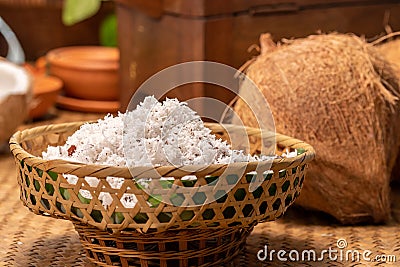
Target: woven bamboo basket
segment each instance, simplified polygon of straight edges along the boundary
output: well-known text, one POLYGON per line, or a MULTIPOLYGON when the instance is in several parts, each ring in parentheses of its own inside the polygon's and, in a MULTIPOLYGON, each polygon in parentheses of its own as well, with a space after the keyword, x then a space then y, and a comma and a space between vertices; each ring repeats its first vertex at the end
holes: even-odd
MULTIPOLYGON (((262 185, 250 193, 249 186, 258 163, 237 164, 236 168, 227 169, 227 164, 210 165, 202 169, 190 168, 181 169, 173 166, 155 167, 161 177, 173 177, 173 185, 180 185, 170 194, 181 201, 198 205, 183 206, 168 204, 155 200, 153 195, 147 193, 136 182, 135 178, 148 178, 154 167, 139 167, 129 170, 128 168, 99 165, 89 165, 61 160, 43 160, 40 156, 47 146, 64 144, 67 138, 81 126, 81 122, 36 127, 15 133, 10 140, 10 148, 14 156, 18 171, 18 182, 21 188, 20 197, 23 203, 34 213, 73 221, 89 260, 100 266, 221 266, 231 261, 233 257, 239 253, 252 229, 259 222, 275 220, 280 217, 299 195, 303 184, 308 162, 314 158, 314 151, 311 146, 299 140, 278 134, 274 135, 277 145, 276 151, 278 155, 284 151, 297 149, 303 153, 292 158, 278 157, 273 161, 270 172, 264 173, 262 185), (135 207, 127 208, 121 204, 121 197, 127 193, 136 195, 137 201, 135 207), (234 185, 230 191, 212 190, 216 177, 224 183, 234 185), (117 189, 110 186, 106 179, 108 176, 123 178, 122 186, 117 189), (110 194, 113 200, 111 205, 105 208, 99 199, 101 193, 110 194), (99 183, 96 187, 92 187, 86 182, 85 177, 98 177, 99 183), (77 175, 78 179, 77 184, 69 184, 65 178, 65 174, 77 175), (193 187, 195 194, 185 195, 178 191, 182 188, 193 187), (83 198, 79 190, 86 190, 91 193, 92 199, 83 198), (189 182, 181 178, 188 175, 195 175, 196 179, 189 182), (208 203, 204 201, 210 194, 217 200, 208 203)), ((258 153, 262 139, 271 138, 259 130, 252 128, 245 128, 251 142, 251 153, 258 153)), ((226 129, 239 126, 212 124, 206 124, 217 136, 230 141, 226 129)), ((171 185, 165 185, 165 192, 171 191, 171 185)))

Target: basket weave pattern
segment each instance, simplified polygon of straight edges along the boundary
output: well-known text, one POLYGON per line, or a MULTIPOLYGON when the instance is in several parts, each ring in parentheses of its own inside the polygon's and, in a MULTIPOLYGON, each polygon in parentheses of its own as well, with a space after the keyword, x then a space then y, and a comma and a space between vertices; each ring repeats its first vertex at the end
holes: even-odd
POLYGON ((87 257, 93 262, 100 266, 118 266, 116 265, 128 266, 220 266, 230 261, 239 253, 244 246, 245 242, 253 227, 240 229, 234 228, 230 228, 214 230, 209 229, 173 230, 159 233, 145 234, 141 234, 133 231, 125 232, 121 232, 121 236, 114 236, 95 228, 89 228, 85 225, 79 224, 75 224, 75 228, 79 234, 82 244, 86 251, 87 257))
MULTIPOLYGON (((265 175, 265 182, 255 192, 249 192, 248 188, 252 175, 245 174, 255 169, 255 164, 247 164, 245 173, 240 177, 234 173, 225 176, 227 184, 237 183, 230 192, 210 192, 221 196, 216 202, 194 207, 178 207, 161 203, 155 206, 150 206, 148 202, 150 196, 143 190, 138 187, 132 176, 139 177, 149 177, 146 172, 151 168, 140 168, 134 169, 139 175, 131 174, 127 168, 95 165, 88 165, 57 160, 47 161, 31 155, 39 155, 49 145, 58 145, 64 143, 67 137, 80 127, 81 123, 70 123, 60 125, 40 127, 17 133, 11 140, 11 149, 16 159, 16 163, 19 169, 19 183, 21 187, 21 198, 25 205, 37 214, 44 213, 63 218, 77 220, 103 230, 111 229, 115 232, 128 228, 136 229, 142 232, 148 232, 149 230, 184 229, 188 227, 226 227, 236 225, 243 227, 251 226, 256 222, 263 220, 273 220, 281 215, 286 209, 298 196, 302 186, 305 172, 306 162, 313 157, 312 148, 298 140, 279 135, 277 137, 278 148, 307 148, 307 152, 293 159, 277 159, 272 166, 273 174, 265 175), (120 199, 124 193, 131 193, 136 195, 138 202, 134 208, 126 208, 121 204, 120 199), (100 192, 108 192, 113 198, 113 204, 106 210, 98 198, 100 192), (125 181, 119 189, 112 188, 106 180, 107 176, 124 177, 125 181), (62 173, 73 174, 80 177, 76 185, 68 184, 62 173), (98 187, 92 187, 84 180, 85 176, 94 176, 100 179, 98 187), (81 197, 79 193, 80 188, 89 191, 92 196, 91 200, 87 201, 81 197)), ((161 176, 175 177, 174 184, 184 186, 180 178, 189 174, 196 174, 197 180, 193 187, 199 190, 195 195, 197 199, 190 199, 191 203, 200 204, 205 199, 207 191, 212 191, 206 186, 202 186, 210 183, 210 177, 216 177, 225 171, 225 165, 211 165, 202 171, 193 173, 181 170, 173 166, 156 168, 161 176)), ((215 133, 223 135, 223 127, 215 125, 208 125, 215 133)), ((260 131, 249 132, 249 136, 259 135, 260 131)), ((177 191, 171 193, 178 194, 181 192, 177 191)))
MULTIPOLYGON (((262 185, 250 193, 249 185, 254 175, 249 173, 257 168, 257 162, 235 164, 233 169, 228 169, 226 165, 211 165, 203 169, 197 167, 181 169, 173 166, 163 166, 155 168, 161 177, 173 177, 171 184, 164 184, 148 194, 139 186, 133 178, 152 178, 154 169, 147 167, 129 168, 76 163, 59 160, 44 160, 38 156, 50 145, 63 145, 67 138, 80 127, 83 123, 67 123, 33 128, 16 133, 10 140, 10 147, 15 159, 18 170, 18 182, 21 188, 20 197, 24 204, 34 213, 72 220, 90 260, 101 266, 221 266, 223 262, 227 262, 239 252, 251 230, 258 222, 274 220, 282 215, 298 196, 302 187, 308 162, 314 158, 313 148, 304 142, 282 135, 274 135, 277 145, 277 155, 284 150, 304 149, 305 152, 293 158, 278 158, 273 161, 271 168, 272 172, 264 174, 262 185), (198 205, 188 207, 168 204, 155 200, 154 195, 167 193, 174 201, 198 205), (125 208, 119 199, 126 193, 135 195, 138 201, 133 208, 125 208), (112 188, 106 179, 108 176, 124 178, 121 188, 112 188), (231 191, 212 190, 216 178, 225 185, 234 185, 231 191), (100 193, 109 193, 113 200, 112 204, 105 208, 99 199, 100 193), (99 178, 99 184, 95 187, 90 186, 84 178, 89 176, 99 178), (76 184, 69 184, 63 174, 71 174, 79 177, 76 184), (187 175, 195 175, 197 179, 188 183, 180 179, 187 175), (185 195, 181 188, 192 187, 196 194, 185 195), (79 190, 86 190, 91 193, 92 199, 83 198, 79 190), (203 204, 208 197, 218 199, 212 202, 203 204), (181 186, 175 188, 172 184, 181 186)), ((251 153, 258 153, 261 139, 267 139, 272 137, 253 128, 245 128, 252 142, 251 153)), ((214 134, 229 141, 226 128, 234 126, 207 124, 214 134)), ((151 183, 160 183, 160 179, 152 179, 151 183)))

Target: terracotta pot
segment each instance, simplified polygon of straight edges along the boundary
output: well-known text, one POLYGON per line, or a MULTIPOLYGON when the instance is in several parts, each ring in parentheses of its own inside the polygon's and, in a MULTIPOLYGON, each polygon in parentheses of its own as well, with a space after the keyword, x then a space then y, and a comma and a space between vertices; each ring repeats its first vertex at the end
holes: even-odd
POLYGON ((45 75, 47 71, 47 61, 45 56, 41 56, 43 57, 39 57, 35 62, 35 64, 34 66, 38 74, 42 74, 45 75))
POLYGON ((118 100, 119 96, 118 76, 119 62, 119 52, 117 48, 104 47, 98 46, 74 46, 70 47, 65 47, 52 50, 48 53, 46 57, 49 64, 49 70, 50 74, 58 77, 64 81, 64 89, 66 96, 71 97, 89 100, 109 101, 118 100))
POLYGON ((34 78, 33 87, 33 98, 30 105, 29 116, 31 118, 39 118, 45 115, 48 111, 55 103, 59 94, 61 91, 63 84, 62 80, 56 77, 40 75, 36 75, 34 78))

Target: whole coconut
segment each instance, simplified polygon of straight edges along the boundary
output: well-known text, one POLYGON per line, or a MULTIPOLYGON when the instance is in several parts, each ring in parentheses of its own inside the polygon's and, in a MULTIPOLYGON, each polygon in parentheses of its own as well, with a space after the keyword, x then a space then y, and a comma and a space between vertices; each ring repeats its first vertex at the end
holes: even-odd
POLYGON ((27 113, 31 91, 31 81, 30 77, 24 68, 8 61, 0 57, 0 145, 7 142, 11 135, 15 132, 17 128, 27 117, 27 113))
MULTIPOLYGON (((316 150, 317 158, 310 166, 309 173, 300 197, 296 203, 308 208, 316 209, 329 213, 344 223, 375 222, 384 222, 390 217, 389 186, 390 176, 398 151, 400 130, 399 125, 400 111, 399 107, 400 83, 391 66, 372 45, 353 35, 332 33, 334 34, 312 35, 305 38, 286 41, 279 45, 273 43, 269 34, 261 35, 261 54, 248 65, 246 73, 255 83, 268 101, 275 121, 277 132, 292 136, 310 143, 316 150)), ((243 101, 238 100, 235 106, 235 110, 246 125, 257 126, 255 119, 243 101)))
MULTIPOLYGON (((382 43, 376 42, 380 45, 375 47, 377 47, 377 48, 387 60, 393 64, 396 69, 397 76, 400 78, 400 39, 397 39, 382 43)), ((400 154, 399 156, 398 154, 396 163, 392 172, 392 179, 394 179, 400 181, 400 154)), ((387 36, 380 38, 382 39, 391 35, 387 35, 387 36)))
POLYGON ((399 70, 400 68, 400 39, 396 39, 391 41, 385 42, 376 46, 377 48, 389 62, 392 62, 399 70))

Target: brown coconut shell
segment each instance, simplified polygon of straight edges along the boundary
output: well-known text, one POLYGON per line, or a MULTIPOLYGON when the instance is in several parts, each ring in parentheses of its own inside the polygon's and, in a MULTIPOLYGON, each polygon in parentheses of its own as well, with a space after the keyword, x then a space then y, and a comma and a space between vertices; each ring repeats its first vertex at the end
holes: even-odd
MULTIPOLYGON (((277 132, 283 133, 308 142, 315 148, 317 157, 310 167, 301 195, 296 203, 307 208, 317 209, 331 214, 343 223, 384 222, 390 218, 389 186, 390 176, 398 152, 399 140, 399 107, 400 83, 392 67, 373 46, 355 35, 335 34, 312 35, 305 38, 286 41, 276 46, 268 33, 260 37, 261 54, 248 65, 246 73, 255 83, 268 101, 274 118, 277 132)), ((246 125, 257 126, 255 119, 244 102, 239 99, 235 105, 235 110, 246 125)))
POLYGON ((17 94, 7 96, 5 99, 0 101, 0 144, 7 143, 12 134, 16 131, 17 127, 22 124, 27 117, 27 95, 17 94))
MULTIPOLYGON (((7 96, 3 98, 0 98, 0 147, 7 143, 12 134, 16 131, 17 127, 22 124, 27 117, 28 107, 29 101, 31 98, 31 82, 30 77, 27 73, 22 76, 21 72, 17 72, 20 74, 15 74, 14 79, 26 79, 26 87, 22 88, 13 88, 7 96)), ((0 76, 3 78, 1 75, 10 75, 18 69, 22 70, 22 67, 16 65, 8 61, 4 58, 0 56, 0 60, 2 68, 0 68, 0 76), (5 73, 2 72, 3 68, 8 69, 5 73)), ((0 88, 0 90, 6 90, 11 88, 0 88)))
POLYGON ((378 45, 378 46, 375 47, 382 53, 385 58, 396 66, 396 68, 400 68, 400 39, 396 39, 396 40, 389 41, 378 45))
MULTIPOLYGON (((387 61, 391 62, 396 70, 397 76, 400 77, 400 39, 396 39, 387 42, 381 43, 380 42, 378 46, 376 46, 379 51, 380 51, 387 61)), ((400 155, 398 155, 397 158, 394 168, 392 171, 392 179, 395 180, 400 180, 400 155)), ((398 32, 395 34, 397 35, 400 33, 398 32)))

